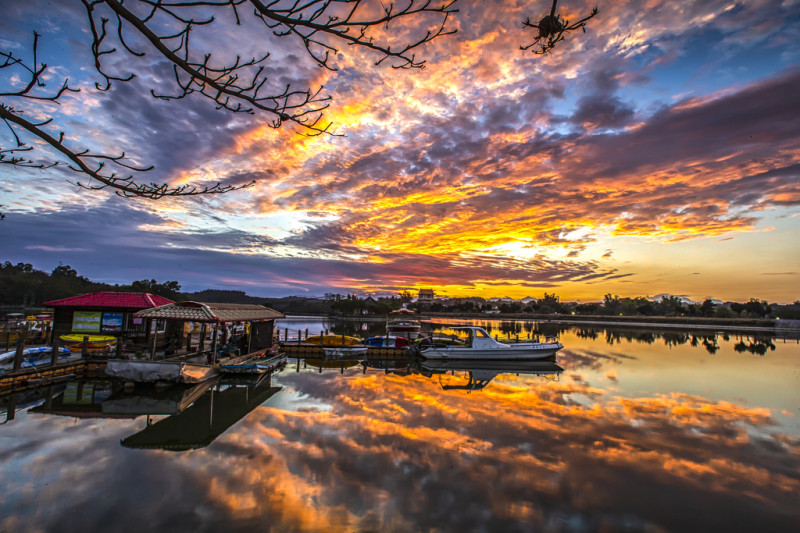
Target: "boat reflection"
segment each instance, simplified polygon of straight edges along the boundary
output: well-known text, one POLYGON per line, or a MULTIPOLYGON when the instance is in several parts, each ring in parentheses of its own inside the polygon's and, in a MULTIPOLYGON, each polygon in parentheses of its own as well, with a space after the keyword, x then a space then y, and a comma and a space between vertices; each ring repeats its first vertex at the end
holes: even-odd
POLYGON ((497 376, 503 374, 521 374, 542 376, 556 381, 564 369, 551 360, 513 361, 470 360, 465 361, 425 360, 419 363, 420 373, 428 377, 439 376, 441 385, 444 390, 465 390, 469 391, 482 390, 497 376), (466 372, 467 382, 458 384, 447 384, 442 382, 441 377, 451 372, 454 376, 456 372, 466 372))

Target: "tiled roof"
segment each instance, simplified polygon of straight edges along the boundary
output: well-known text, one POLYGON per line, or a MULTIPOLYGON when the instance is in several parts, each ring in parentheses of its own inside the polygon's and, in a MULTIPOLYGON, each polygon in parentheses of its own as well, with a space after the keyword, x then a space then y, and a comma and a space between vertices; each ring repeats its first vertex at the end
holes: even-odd
POLYGON ((260 305, 250 304, 211 303, 193 302, 178 302, 155 308, 143 310, 136 313, 135 316, 145 318, 153 318, 200 322, 221 323, 244 321, 259 321, 270 320, 286 317, 283 313, 260 305))
POLYGON ((76 307, 109 308, 144 309, 166 305, 174 302, 172 300, 156 295, 147 293, 125 292, 98 292, 47 302, 42 305, 53 307, 76 307))

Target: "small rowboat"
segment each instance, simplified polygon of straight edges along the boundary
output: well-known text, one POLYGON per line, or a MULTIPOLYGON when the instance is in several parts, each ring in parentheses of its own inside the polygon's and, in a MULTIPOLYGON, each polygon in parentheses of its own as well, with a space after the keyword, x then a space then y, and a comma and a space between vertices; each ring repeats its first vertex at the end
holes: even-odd
POLYGON ((88 337, 87 350, 91 352, 101 351, 109 345, 113 348, 116 344, 117 340, 115 336, 72 334, 69 334, 58 337, 64 342, 66 347, 78 351, 82 350, 84 337, 88 337))

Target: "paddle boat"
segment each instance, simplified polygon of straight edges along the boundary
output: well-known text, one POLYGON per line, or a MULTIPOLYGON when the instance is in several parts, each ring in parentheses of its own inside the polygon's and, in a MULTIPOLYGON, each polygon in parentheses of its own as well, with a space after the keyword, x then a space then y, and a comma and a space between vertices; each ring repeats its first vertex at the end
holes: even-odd
POLYGON ((460 345, 452 345, 438 344, 432 340, 428 343, 424 340, 415 346, 415 350, 425 359, 477 359, 500 360, 529 360, 542 359, 554 356, 557 351, 563 348, 562 344, 554 340, 547 340, 543 342, 518 343, 512 344, 501 343, 490 336, 482 327, 467 326, 450 328, 456 331, 463 340, 464 344, 460 345))

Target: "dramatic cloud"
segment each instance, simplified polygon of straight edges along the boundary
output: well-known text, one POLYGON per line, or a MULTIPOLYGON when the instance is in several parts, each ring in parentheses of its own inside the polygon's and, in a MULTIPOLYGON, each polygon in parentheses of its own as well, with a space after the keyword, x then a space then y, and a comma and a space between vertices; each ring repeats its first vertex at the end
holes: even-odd
MULTIPOLYGON (((788 236, 799 204, 800 132, 793 111, 800 106, 797 38, 792 23, 800 18, 791 5, 767 0, 734 5, 720 0, 686 6, 636 0, 600 6, 600 14, 545 57, 517 50, 532 35, 517 25, 528 16, 537 21, 536 5, 507 1, 487 9, 485 2, 462 1, 452 23, 459 33, 436 40, 418 52, 428 60, 426 69, 412 72, 375 65, 372 52, 347 49, 335 58, 338 71, 319 70, 294 38, 261 40, 263 25, 222 19, 214 31, 197 31, 197 50, 212 50, 220 62, 235 54, 253 58, 266 48, 273 52, 265 72, 276 86, 324 88, 332 98, 325 115, 340 136, 303 137, 288 129, 273 130, 267 116, 225 113, 195 95, 177 102, 154 99, 149 93, 174 94, 171 68, 153 55, 140 58, 121 53, 105 58, 109 71, 121 74, 135 69, 140 75, 130 82, 115 82, 110 92, 95 91, 85 36, 67 28, 83 24, 81 9, 61 7, 43 20, 43 44, 67 33, 70 56, 46 49, 82 89, 56 110, 57 126, 74 132, 69 142, 114 153, 123 150, 137 164, 156 166, 144 181, 237 185, 256 179, 256 187, 236 194, 183 202, 135 203, 136 218, 148 212, 155 222, 134 224, 153 257, 153 271, 181 256, 215 252, 232 264, 230 279, 258 285, 261 271, 266 292, 270 275, 294 279, 299 258, 314 259, 314 274, 303 290, 321 293, 342 286, 363 290, 426 285, 440 286, 452 293, 469 287, 484 291, 499 285, 514 290, 565 288, 574 296, 594 293, 591 282, 633 283, 627 292, 663 279, 656 291, 689 293, 703 298, 703 279, 671 287, 643 256, 665 266, 683 243, 698 239, 731 262, 765 225, 788 236), (244 263, 249 274, 232 274, 244 263)), ((27 218, 35 211, 53 213, 87 204, 99 219, 111 210, 128 211, 104 193, 82 194, 64 182, 78 178, 64 168, 48 171, 15 171, 1 185, 5 209, 24 223, 14 227, 28 244, 53 247, 53 243, 31 242, 30 232, 43 236, 46 217, 27 218)), ((18 5, 8 21, 21 21, 7 37, 9 46, 20 51, 29 46, 26 29, 34 23, 18 5)), ((793 271, 797 244, 786 239, 772 252, 773 271, 793 271)), ((746 284, 781 301, 793 298, 766 276, 746 284)), ((589 1, 560 5, 563 16, 575 21, 595 6, 589 1)), ((741 271, 717 264, 718 277, 741 287, 741 271)), ((186 285, 209 281, 204 268, 192 266, 186 285)), ((696 273, 709 263, 697 257, 686 270, 696 273)), ((71 239, 92 240, 92 231, 80 230, 71 239)), ((716 294, 725 299, 747 295, 716 294)), ((403 25, 388 31, 412 31, 403 25)))

